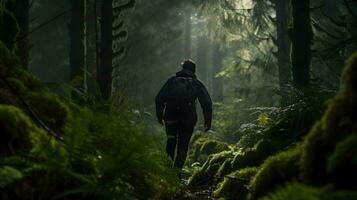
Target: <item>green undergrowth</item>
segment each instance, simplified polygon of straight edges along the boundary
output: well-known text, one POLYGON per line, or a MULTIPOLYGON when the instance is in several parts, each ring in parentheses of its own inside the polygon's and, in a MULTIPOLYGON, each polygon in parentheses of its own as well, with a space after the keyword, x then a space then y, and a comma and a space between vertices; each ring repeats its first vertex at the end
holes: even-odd
POLYGON ((7 199, 154 199, 167 198, 178 191, 180 187, 176 172, 170 168, 170 162, 164 152, 164 134, 151 124, 145 116, 126 107, 120 108, 109 107, 102 103, 98 102, 87 105, 77 105, 74 100, 64 98, 50 92, 34 77, 22 69, 17 58, 0 41, 0 70, 1 74, 0 89, 0 156, 0 199, 7 199), (44 126, 65 139, 60 141, 47 132, 43 127, 44 126))
MULTIPOLYGON (((223 151, 210 155, 203 166, 197 169, 189 181, 189 185, 193 188, 201 187, 212 188, 214 197, 224 199, 244 199, 249 200, 262 199, 266 200, 285 199, 311 199, 315 200, 330 199, 356 199, 357 183, 355 170, 357 166, 357 134, 356 124, 357 118, 355 110, 357 110, 357 53, 354 53, 347 62, 341 81, 341 87, 337 94, 325 104, 321 101, 329 95, 328 91, 320 98, 317 91, 313 87, 307 88, 298 94, 300 100, 295 104, 281 109, 261 109, 257 114, 258 120, 239 125, 234 133, 237 137, 228 136, 231 138, 238 138, 240 141, 235 141, 229 151, 223 151)), ((219 138, 224 142, 224 138, 219 138)))
POLYGON ((310 186, 306 185, 296 182, 291 182, 283 186, 279 187, 276 191, 271 193, 265 197, 259 200, 287 200, 285 199, 294 200, 350 200, 357 199, 357 192, 353 191, 343 190, 339 191, 335 191, 331 186, 317 187, 310 186))

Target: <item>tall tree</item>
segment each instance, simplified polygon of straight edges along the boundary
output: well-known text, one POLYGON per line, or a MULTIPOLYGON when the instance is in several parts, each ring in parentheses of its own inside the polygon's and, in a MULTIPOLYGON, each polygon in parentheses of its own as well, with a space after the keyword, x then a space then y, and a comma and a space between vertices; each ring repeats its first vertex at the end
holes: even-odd
POLYGON ((98 81, 103 99, 108 100, 111 94, 112 68, 112 57, 113 59, 112 50, 112 32, 113 16, 113 12, 112 1, 106 0, 108 1, 102 1, 102 5, 101 12, 102 13, 101 20, 101 29, 100 52, 100 64, 98 72, 98 81))
POLYGON ((291 73, 290 62, 290 48, 291 44, 288 32, 288 27, 290 16, 289 9, 290 5, 288 0, 275 0, 276 16, 277 38, 278 55, 277 53, 277 55, 279 75, 279 82, 280 88, 285 87, 283 86, 287 85, 290 80, 291 73))
POLYGON ((70 78, 71 80, 78 76, 81 76, 84 67, 85 57, 85 44, 84 40, 85 34, 84 29, 85 31, 85 15, 84 17, 85 9, 85 1, 87 0, 71 0, 71 5, 72 9, 71 16, 71 21, 69 25, 70 43, 70 78))
POLYGON ((219 45, 214 45, 212 52, 212 63, 213 67, 212 72, 212 88, 213 100, 217 102, 222 102, 223 100, 223 81, 221 77, 217 77, 217 74, 222 70, 223 64, 224 52, 220 49, 219 45))
POLYGON ((310 76, 311 52, 311 48, 312 38, 313 34, 310 19, 310 0, 292 0, 292 15, 293 19, 292 42, 292 69, 293 79, 294 83, 297 88, 303 88, 309 84, 310 76))
POLYGON ((102 7, 101 11, 102 15, 101 22, 101 32, 100 55, 100 64, 98 72, 98 78, 99 86, 101 90, 102 98, 107 101, 111 96, 112 91, 113 73, 113 68, 117 68, 120 60, 125 54, 127 48, 122 43, 127 39, 128 35, 127 31, 123 29, 124 22, 122 18, 122 12, 128 9, 133 8, 135 4, 135 0, 129 0, 123 4, 117 0, 110 1, 102 1, 102 7))

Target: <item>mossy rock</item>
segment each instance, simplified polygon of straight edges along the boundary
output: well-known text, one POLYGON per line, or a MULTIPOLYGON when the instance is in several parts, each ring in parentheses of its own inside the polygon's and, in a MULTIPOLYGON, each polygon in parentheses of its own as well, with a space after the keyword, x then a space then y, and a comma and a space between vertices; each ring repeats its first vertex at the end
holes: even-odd
POLYGON ((206 136, 201 134, 197 134, 191 141, 191 145, 189 154, 188 159, 188 163, 202 162, 206 161, 209 155, 218 153, 224 151, 229 150, 229 146, 225 143, 214 139, 209 138, 206 136))
POLYGON ((270 155, 276 152, 277 152, 280 147, 279 144, 271 140, 263 139, 258 142, 258 143, 254 145, 254 147, 242 153, 237 154, 234 158, 232 162, 232 169, 233 171, 248 167, 251 167, 258 166, 270 155))
POLYGON ((278 186, 283 184, 288 181, 292 180, 294 178, 298 178, 299 174, 299 163, 302 151, 300 145, 293 148, 284 152, 282 152, 268 158, 262 165, 257 173, 252 180, 251 185, 250 184, 252 198, 256 199, 265 195, 269 192, 274 190, 278 186))
POLYGON ((29 151, 31 147, 31 141, 30 136, 31 134, 40 132, 40 131, 23 112, 23 111, 18 108, 14 106, 0 105, 0 127, 1 133, 0 131, 1 155, 8 155, 16 153, 25 153, 29 151))
POLYGON ((213 193, 213 196, 217 198, 223 198, 228 200, 231 199, 246 199, 249 191, 248 190, 248 185, 252 177, 257 173, 258 169, 259 168, 253 167, 251 168, 245 168, 232 173, 226 176, 222 182, 217 185, 217 187, 213 193))
POLYGON ((337 144, 334 151, 330 156, 328 160, 327 169, 328 176, 332 179, 335 184, 340 187, 346 189, 353 189, 357 188, 357 173, 352 169, 357 169, 357 134, 353 134, 348 137, 337 144))
POLYGON ((212 185, 215 181, 217 172, 225 161, 234 157, 231 151, 224 151, 217 154, 215 154, 211 155, 201 168, 193 174, 190 178, 187 184, 191 187, 196 187, 207 186, 212 185))
MULTIPOLYGON (((344 140, 352 134, 356 132, 357 122, 357 113, 354 111, 357 110, 357 52, 348 60, 346 69, 344 71, 342 78, 341 88, 336 96, 329 102, 327 110, 321 119, 315 124, 313 128, 304 140, 303 148, 304 150, 301 159, 301 171, 303 179, 306 183, 322 185, 335 179, 327 174, 328 158, 334 153, 337 143, 344 140)), ((349 170, 345 170, 340 173, 345 173, 344 175, 340 174, 342 176, 347 177, 354 173, 355 173, 352 168, 349 170)))
POLYGON ((41 92, 45 90, 45 88, 43 84, 32 74, 25 70, 20 68, 21 67, 15 67, 15 69, 11 71, 12 72, 8 75, 10 76, 19 80, 20 80, 27 89, 32 92, 41 92))
POLYGON ((69 109, 66 104, 59 99, 59 97, 53 94, 49 93, 31 93, 27 96, 27 100, 28 100, 31 107, 41 120, 52 129, 56 131, 63 132, 67 121, 69 117, 69 109))

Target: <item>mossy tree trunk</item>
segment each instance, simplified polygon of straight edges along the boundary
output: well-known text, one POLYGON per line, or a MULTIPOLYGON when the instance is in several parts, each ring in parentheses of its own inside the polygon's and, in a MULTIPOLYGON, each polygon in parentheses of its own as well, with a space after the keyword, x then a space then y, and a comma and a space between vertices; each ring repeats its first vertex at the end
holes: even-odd
POLYGON ((292 0, 292 15, 293 19, 292 42, 292 52, 291 56, 292 60, 292 69, 293 79, 294 83, 297 88, 303 88, 309 84, 310 76, 311 52, 312 34, 313 36, 312 29, 310 19, 310 0, 292 0))
POLYGON ((70 45, 70 79, 72 80, 76 77, 81 76, 84 67, 85 59, 85 46, 84 42, 85 32, 84 33, 85 27, 85 18, 84 14, 85 8, 85 0, 71 0, 72 11, 71 14, 71 21, 69 25, 70 45))
MULTIPOLYGON (((289 6, 290 8, 289 0, 275 0, 276 17, 277 37, 277 43, 278 51, 277 55, 279 75, 279 85, 281 90, 283 91, 285 86, 288 84, 291 79, 291 75, 290 54, 290 49, 291 43, 288 32, 288 27, 290 16, 290 11, 289 6)), ((286 105, 286 98, 282 92, 282 99, 281 103, 286 105)))
POLYGON ((116 82, 120 81, 118 76, 113 69, 117 69, 121 59, 125 56, 126 52, 126 47, 123 43, 127 40, 128 32, 124 29, 123 12, 128 9, 133 8, 135 4, 135 0, 127 0, 124 4, 120 1, 116 0, 110 1, 102 1, 102 7, 101 11, 102 15, 101 20, 101 32, 100 55, 100 64, 98 70, 97 69, 99 86, 101 91, 102 97, 105 100, 109 100, 111 96, 112 92, 112 83, 114 79, 116 82))
POLYGON ((214 45, 213 49, 212 50, 212 86, 213 100, 217 102, 222 102, 223 100, 223 81, 221 77, 216 77, 217 73, 222 70, 223 64, 224 52, 221 50, 220 49, 219 45, 214 45))

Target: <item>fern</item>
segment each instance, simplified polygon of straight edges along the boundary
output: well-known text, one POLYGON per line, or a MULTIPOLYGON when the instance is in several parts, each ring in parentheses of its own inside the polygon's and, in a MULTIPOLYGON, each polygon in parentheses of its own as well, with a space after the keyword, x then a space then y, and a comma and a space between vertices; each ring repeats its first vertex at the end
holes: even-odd
POLYGON ((1 167, 0 168, 0 188, 4 188, 8 185, 18 180, 22 179, 23 175, 20 171, 12 167, 8 166, 3 166, 1 167))

